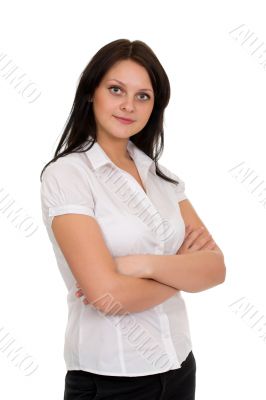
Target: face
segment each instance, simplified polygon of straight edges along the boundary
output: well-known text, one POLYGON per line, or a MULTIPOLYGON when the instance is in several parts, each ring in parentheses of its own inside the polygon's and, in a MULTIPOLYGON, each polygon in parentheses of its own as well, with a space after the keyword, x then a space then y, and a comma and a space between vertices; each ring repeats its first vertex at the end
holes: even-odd
POLYGON ((116 138, 126 139, 142 130, 148 121, 153 109, 154 101, 154 94, 151 82, 148 74, 145 68, 131 60, 123 60, 114 64, 103 77, 99 85, 94 92, 92 104, 97 128, 97 137, 107 135, 116 138), (118 118, 118 117, 133 120, 129 123, 118 118))

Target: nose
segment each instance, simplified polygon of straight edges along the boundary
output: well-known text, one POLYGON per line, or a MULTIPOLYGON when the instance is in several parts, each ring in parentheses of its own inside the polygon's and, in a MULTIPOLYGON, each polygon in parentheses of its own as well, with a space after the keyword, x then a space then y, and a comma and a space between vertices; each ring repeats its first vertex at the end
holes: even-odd
POLYGON ((134 110, 134 102, 133 98, 132 100, 128 98, 125 98, 123 102, 122 102, 120 106, 121 110, 125 110, 129 112, 135 111, 134 110))

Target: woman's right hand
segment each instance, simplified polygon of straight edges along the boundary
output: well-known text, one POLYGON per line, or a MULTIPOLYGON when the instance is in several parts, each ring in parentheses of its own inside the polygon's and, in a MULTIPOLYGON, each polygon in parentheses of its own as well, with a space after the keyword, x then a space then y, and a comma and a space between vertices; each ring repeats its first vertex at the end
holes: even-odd
POLYGON ((209 249, 207 250, 212 250, 216 247, 216 243, 213 240, 211 235, 207 234, 206 234, 204 226, 197 229, 194 229, 189 226, 186 226, 186 229, 185 238, 181 246, 178 250, 176 254, 181 254, 190 253, 195 251, 204 250, 209 249))

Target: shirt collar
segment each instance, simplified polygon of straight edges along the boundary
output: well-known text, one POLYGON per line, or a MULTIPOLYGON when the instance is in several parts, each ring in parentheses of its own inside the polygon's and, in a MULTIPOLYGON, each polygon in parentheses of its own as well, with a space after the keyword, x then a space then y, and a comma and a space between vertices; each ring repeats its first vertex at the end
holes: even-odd
MULTIPOLYGON (((156 169, 154 160, 147 155, 135 145, 132 141, 128 140, 127 149, 131 157, 134 161, 137 167, 142 170, 151 170, 154 175, 156 175, 156 169)), ((98 169, 104 165, 109 164, 115 167, 117 167, 110 159, 99 144, 98 142, 94 142, 93 146, 85 152, 94 170, 98 169)))

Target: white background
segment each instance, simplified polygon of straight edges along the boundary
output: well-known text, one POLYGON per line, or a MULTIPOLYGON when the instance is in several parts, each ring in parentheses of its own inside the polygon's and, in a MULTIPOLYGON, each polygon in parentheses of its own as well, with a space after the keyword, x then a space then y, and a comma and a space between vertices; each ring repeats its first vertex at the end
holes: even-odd
POLYGON ((5 63, 0 61, 1 144, 0 149, 0 202, 1 268, 0 291, 0 354, 1 398, 8 400, 19 398, 30 400, 63 399, 65 368, 63 357, 63 344, 67 314, 66 289, 57 267, 53 251, 42 221, 39 194, 41 169, 52 158, 71 108, 80 74, 91 58, 103 45, 120 38, 144 41, 153 49, 167 72, 171 85, 171 99, 165 114, 165 149, 160 161, 181 177, 186 182, 186 194, 225 255, 227 274, 225 283, 209 290, 194 294, 183 293, 188 310, 197 369, 196 400, 264 399, 266 395, 265 375, 266 337, 265 262, 266 180, 265 157, 265 106, 266 78, 265 55, 266 43, 265 3, 257 1, 140 1, 77 1, 11 1, 1 2, 0 51, 34 83, 41 96, 32 103, 13 86, 1 70, 5 63), (23 229, 18 229, 1 207, 4 193, 29 215, 37 230, 27 238, 23 229), (26 375, 26 362, 19 367, 3 349, 8 339, 13 341, 13 348, 21 347, 24 355, 28 354, 38 368, 30 375, 26 375), (243 179, 247 171, 251 171, 256 183, 243 179), (252 40, 241 44, 249 31, 255 41, 251 49, 252 40), (262 42, 262 48, 252 55, 252 51, 262 42), (260 320, 253 329, 249 319, 254 323, 260 316, 260 320), (260 188, 253 191, 260 181, 260 188))

